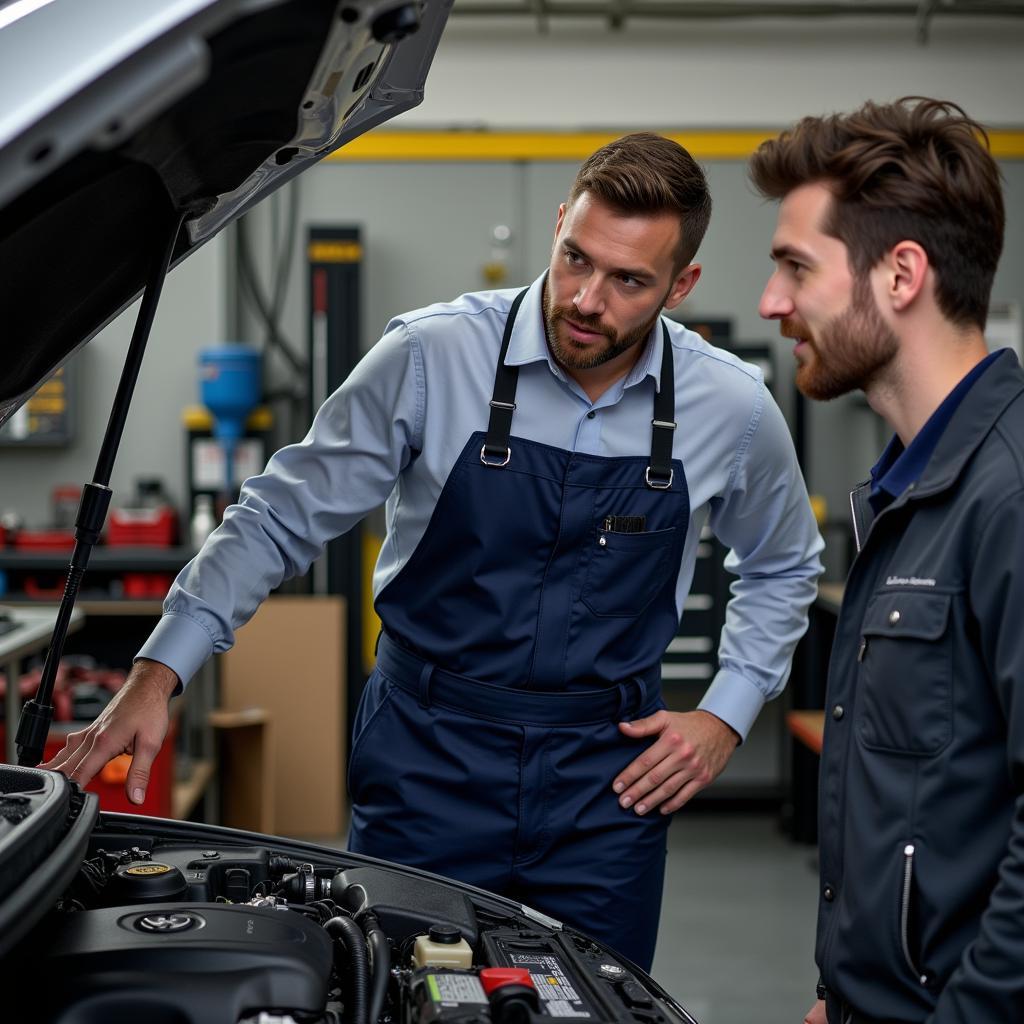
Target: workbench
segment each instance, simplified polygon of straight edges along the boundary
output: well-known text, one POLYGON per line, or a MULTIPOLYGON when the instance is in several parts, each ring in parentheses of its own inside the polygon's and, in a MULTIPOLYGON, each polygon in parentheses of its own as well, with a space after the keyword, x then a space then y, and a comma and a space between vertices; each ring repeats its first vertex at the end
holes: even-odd
MULTIPOLYGON (((10 764, 17 764, 16 736, 21 706, 18 684, 23 660, 48 649, 57 614, 57 606, 26 607, 3 606, 10 621, 16 624, 14 628, 0 635, 0 670, 5 672, 7 680, 5 703, 5 761, 10 764)), ((81 628, 85 620, 84 612, 78 608, 72 611, 68 629, 69 634, 81 628)))

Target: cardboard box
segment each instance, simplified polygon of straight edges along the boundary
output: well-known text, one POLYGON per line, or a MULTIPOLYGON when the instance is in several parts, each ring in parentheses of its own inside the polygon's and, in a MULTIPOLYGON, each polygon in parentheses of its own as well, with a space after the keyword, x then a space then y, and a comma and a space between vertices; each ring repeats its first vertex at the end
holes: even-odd
POLYGON ((275 596, 266 600, 249 623, 237 632, 235 647, 221 657, 221 708, 238 712, 253 708, 264 709, 273 729, 273 744, 268 750, 273 791, 273 819, 275 831, 283 836, 339 836, 345 826, 346 774, 347 761, 345 600, 337 596, 275 596))

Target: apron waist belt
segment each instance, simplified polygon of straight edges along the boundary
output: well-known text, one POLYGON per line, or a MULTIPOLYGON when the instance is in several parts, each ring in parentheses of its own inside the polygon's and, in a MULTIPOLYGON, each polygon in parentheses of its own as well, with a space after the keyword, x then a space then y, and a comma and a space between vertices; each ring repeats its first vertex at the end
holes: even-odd
POLYGON ((417 698, 423 708, 435 704, 493 719, 540 726, 569 726, 615 722, 652 713, 658 707, 660 664, 648 673, 646 679, 639 676, 604 689, 572 692, 532 691, 494 685, 443 670, 405 649, 382 632, 378 641, 377 666, 390 681, 417 698))

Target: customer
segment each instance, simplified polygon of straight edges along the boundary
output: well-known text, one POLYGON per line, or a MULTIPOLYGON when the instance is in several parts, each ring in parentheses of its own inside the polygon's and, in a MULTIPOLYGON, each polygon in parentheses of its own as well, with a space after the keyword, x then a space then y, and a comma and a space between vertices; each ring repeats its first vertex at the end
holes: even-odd
POLYGON ((1024 376, 1013 351, 988 352, 983 332, 1005 228, 1000 176, 982 129, 953 103, 912 97, 892 104, 867 104, 851 115, 808 118, 756 151, 750 171, 761 194, 781 201, 771 252, 777 266, 761 299, 761 312, 795 342, 798 388, 822 401, 859 389, 896 434, 852 500, 857 556, 849 574, 831 662, 820 786, 820 899, 816 957, 825 991, 806 1021, 862 1023, 1017 1024, 1024 1020, 1024 504, 1024 376))

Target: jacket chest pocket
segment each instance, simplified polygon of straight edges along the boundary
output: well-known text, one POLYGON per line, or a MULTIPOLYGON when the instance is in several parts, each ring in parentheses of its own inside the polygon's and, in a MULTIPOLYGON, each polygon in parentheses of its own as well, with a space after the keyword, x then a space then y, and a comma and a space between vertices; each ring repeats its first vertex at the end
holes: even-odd
POLYGON ((862 627, 857 701, 860 737, 864 746, 881 751, 930 757, 943 749, 952 739, 952 674, 953 644, 949 626, 951 595, 895 592, 877 595, 868 606, 862 627))

